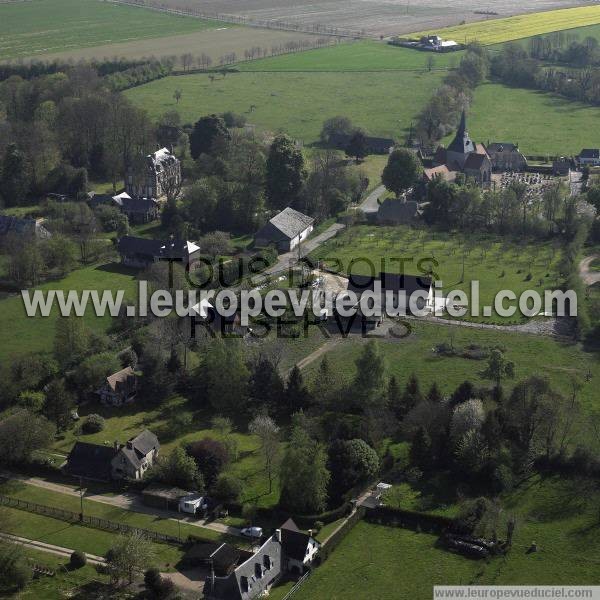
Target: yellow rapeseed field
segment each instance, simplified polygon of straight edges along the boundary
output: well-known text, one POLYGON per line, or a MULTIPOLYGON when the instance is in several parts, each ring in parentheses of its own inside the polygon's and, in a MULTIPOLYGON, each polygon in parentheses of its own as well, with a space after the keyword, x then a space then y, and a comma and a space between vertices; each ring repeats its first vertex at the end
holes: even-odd
POLYGON ((477 41, 486 45, 495 44, 552 32, 598 24, 600 23, 600 5, 589 6, 556 10, 522 15, 499 19, 494 19, 435 30, 415 33, 414 36, 436 33, 445 39, 453 39, 458 42, 463 43, 477 41))

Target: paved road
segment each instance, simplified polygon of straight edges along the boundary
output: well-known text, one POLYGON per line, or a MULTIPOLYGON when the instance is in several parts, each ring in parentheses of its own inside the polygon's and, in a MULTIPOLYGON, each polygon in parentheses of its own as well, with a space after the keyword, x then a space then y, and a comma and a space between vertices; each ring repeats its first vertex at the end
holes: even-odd
POLYGON ((377 212, 379 208, 378 199, 383 195, 386 190, 385 186, 380 185, 371 192, 363 201, 358 207, 362 212, 367 213, 377 212))
POLYGON ((600 254, 596 254, 587 257, 582 260, 579 265, 579 273, 582 279, 586 286, 590 286, 600 282, 600 271, 595 271, 591 270, 591 263, 595 260, 600 258, 600 254))
MULTIPOLYGON (((62 557, 69 558, 74 551, 73 549, 58 546, 39 541, 8 534, 0 533, 0 539, 7 540, 24 546, 31 549, 38 550, 53 554, 62 557)), ((106 561, 104 558, 91 554, 86 553, 87 561, 92 564, 99 565, 105 565, 106 561)))
MULTIPOLYGON (((130 492, 110 496, 85 493, 84 498, 91 501, 115 506, 123 509, 173 520, 184 522, 192 526, 211 530, 221 533, 236 536, 241 536, 241 531, 237 528, 231 527, 225 524, 196 519, 191 516, 147 506, 142 502, 140 494, 130 492)), ((0 475, 11 480, 16 480, 26 484, 46 489, 51 491, 73 496, 79 497, 79 490, 68 486, 53 483, 38 478, 25 476, 9 472, 3 471, 0 475)))

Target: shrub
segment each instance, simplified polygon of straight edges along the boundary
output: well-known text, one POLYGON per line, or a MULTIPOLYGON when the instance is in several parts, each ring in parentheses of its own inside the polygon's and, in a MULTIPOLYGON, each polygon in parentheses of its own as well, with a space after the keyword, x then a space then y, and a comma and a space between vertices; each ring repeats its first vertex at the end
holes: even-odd
POLYGON ((103 430, 105 426, 105 419, 101 415, 95 414, 90 414, 82 425, 82 432, 88 434, 97 433, 103 430))
POLYGON ((186 448, 186 452, 196 461, 198 468, 202 473, 207 486, 210 487, 214 484, 223 468, 229 461, 229 455, 226 446, 220 441, 208 437, 199 441, 190 443, 186 448))
POLYGON ((243 487, 241 480, 234 476, 227 474, 222 474, 218 479, 213 490, 213 495, 220 500, 236 502, 241 494, 243 487))
POLYGON ((77 569, 81 568, 87 564, 87 558, 86 554, 80 551, 74 551, 70 557, 70 567, 77 569))

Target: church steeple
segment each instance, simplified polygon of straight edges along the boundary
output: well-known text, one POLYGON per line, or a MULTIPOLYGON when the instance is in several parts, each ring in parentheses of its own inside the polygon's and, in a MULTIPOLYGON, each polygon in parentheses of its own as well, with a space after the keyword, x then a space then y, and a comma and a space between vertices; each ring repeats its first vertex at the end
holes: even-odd
POLYGON ((475 151, 475 146, 468 133, 466 123, 466 111, 463 109, 458 130, 455 137, 448 148, 448 152, 454 153, 456 155, 463 155, 465 159, 460 160, 458 156, 453 157, 461 164, 465 162, 466 155, 475 151))
POLYGON ((459 127, 457 133, 457 137, 462 138, 469 134, 466 130, 466 111, 463 109, 461 116, 459 127))

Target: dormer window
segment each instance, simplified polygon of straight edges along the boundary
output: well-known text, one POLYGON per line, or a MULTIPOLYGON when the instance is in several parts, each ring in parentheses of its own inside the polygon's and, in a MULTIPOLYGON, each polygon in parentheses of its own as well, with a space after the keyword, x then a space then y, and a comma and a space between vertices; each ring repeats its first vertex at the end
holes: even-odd
POLYGON ((255 564, 255 576, 258 580, 258 578, 262 578, 263 573, 261 564, 258 562, 256 563, 255 564))
POLYGON ((270 569, 272 565, 271 561, 270 556, 266 555, 263 558, 263 564, 265 568, 265 569, 269 570, 270 569))
POLYGON ((249 590, 248 578, 246 576, 242 576, 241 578, 240 576, 240 584, 242 591, 243 592, 247 593, 249 590))

